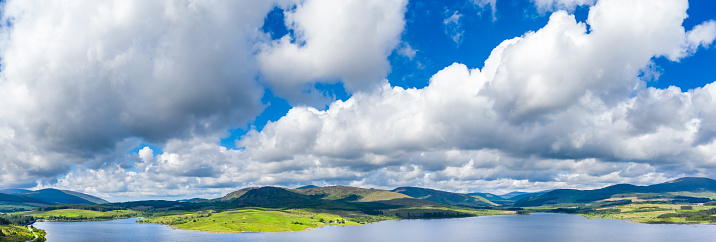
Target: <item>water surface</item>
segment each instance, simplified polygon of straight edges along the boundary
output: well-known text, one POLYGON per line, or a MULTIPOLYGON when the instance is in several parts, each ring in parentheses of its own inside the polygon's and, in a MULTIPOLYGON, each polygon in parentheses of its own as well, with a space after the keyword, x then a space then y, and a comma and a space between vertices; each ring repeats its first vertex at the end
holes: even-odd
POLYGON ((77 222, 37 222, 34 226, 46 230, 48 241, 150 241, 154 242, 169 241, 343 241, 601 241, 716 241, 716 225, 654 225, 607 219, 586 219, 579 215, 555 214, 533 214, 531 215, 506 215, 450 219, 388 221, 360 226, 327 226, 308 231, 281 233, 209 233, 174 229, 164 225, 141 223, 135 223, 136 218, 107 221, 77 222))

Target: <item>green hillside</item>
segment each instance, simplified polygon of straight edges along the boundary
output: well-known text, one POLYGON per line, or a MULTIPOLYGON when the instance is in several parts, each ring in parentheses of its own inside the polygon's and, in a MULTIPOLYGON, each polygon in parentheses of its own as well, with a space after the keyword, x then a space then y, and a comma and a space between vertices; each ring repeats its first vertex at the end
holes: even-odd
POLYGON ((514 192, 503 195, 501 196, 503 197, 514 202, 514 201, 518 201, 524 198, 525 198, 542 194, 552 191, 554 190, 544 190, 546 191, 532 192, 534 193, 524 192, 514 192))
POLYGON ((247 192, 250 190, 256 189, 259 187, 247 187, 249 188, 245 188, 229 193, 220 199, 222 200, 220 201, 228 201, 240 198, 242 196, 247 192))
POLYGON ((89 204, 108 203, 106 200, 85 194, 80 193, 71 191, 60 190, 56 189, 49 188, 40 190, 28 192, 19 196, 29 197, 41 200, 48 202, 52 204, 89 204))
POLYGON ((294 191, 302 194, 316 196, 322 198, 322 199, 335 200, 343 199, 344 200, 366 202, 382 201, 405 198, 411 198, 403 194, 377 189, 369 189, 345 186, 328 186, 326 187, 318 187, 298 189, 294 191))
MULTIPOLYGON (((516 202, 514 206, 539 206, 547 204, 580 203, 588 203, 611 198, 617 195, 623 197, 629 194, 638 194, 642 197, 646 194, 669 194, 686 192, 695 193, 706 193, 705 197, 716 192, 716 181, 708 178, 691 178, 687 177, 678 179, 663 183, 647 186, 638 186, 627 184, 618 184, 599 189, 591 190, 560 189, 537 195, 524 198, 516 202)), ((689 199, 687 198, 676 198, 679 199, 689 199)))
POLYGON ((69 195, 78 197, 87 201, 91 203, 89 204, 102 204, 107 203, 109 202, 101 198, 82 193, 73 191, 65 190, 60 190, 63 192, 69 195))
POLYGON ((22 196, 0 193, 0 202, 2 202, 24 204, 32 203, 49 205, 50 203, 46 202, 46 201, 31 197, 22 196))
POLYGON ((491 202, 502 205, 514 203, 514 201, 503 197, 501 196, 489 193, 469 193, 468 195, 483 197, 484 198, 491 202))
POLYGON ((29 192, 31 192, 31 190, 21 189, 2 189, 4 190, 0 190, 0 193, 8 194, 12 195, 16 195, 23 194, 29 192))
POLYGON ((302 186, 295 189, 301 189, 312 188, 316 188, 319 186, 311 185, 304 185, 306 186, 302 186))
POLYGON ((431 189, 415 187, 400 187, 393 190, 393 192, 401 193, 411 197, 456 206, 479 207, 484 207, 495 206, 496 204, 482 197, 478 196, 443 191, 431 189))
POLYGON ((239 197, 228 201, 243 206, 270 207, 281 207, 285 208, 292 207, 307 207, 320 205, 320 202, 316 199, 307 195, 297 193, 284 188, 274 187, 262 187, 248 190, 239 197))
POLYGON ((4 189, 0 195, 0 213, 7 213, 27 211, 37 207, 60 204, 98 204, 107 203, 107 201, 93 196, 77 192, 53 189, 44 189, 36 191, 33 191, 21 189, 4 189))

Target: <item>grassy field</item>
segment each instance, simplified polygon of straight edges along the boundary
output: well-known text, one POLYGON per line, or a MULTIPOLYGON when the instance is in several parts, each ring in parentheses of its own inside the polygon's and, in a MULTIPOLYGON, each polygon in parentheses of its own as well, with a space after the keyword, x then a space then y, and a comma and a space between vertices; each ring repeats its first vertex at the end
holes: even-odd
POLYGON ((33 209, 35 207, 22 204, 15 203, 9 202, 4 202, 0 201, 0 213, 8 213, 22 211, 28 211, 33 209))
POLYGON ((126 218, 134 216, 138 216, 142 214, 132 210, 118 210, 102 212, 98 211, 74 209, 57 209, 59 210, 43 211, 31 211, 12 213, 15 215, 23 215, 32 216, 38 219, 43 220, 69 221, 80 220, 106 220, 122 218, 126 218))
POLYGON ((239 209, 215 213, 209 211, 178 215, 163 216, 144 221, 147 222, 170 225, 176 228, 190 230, 194 230, 208 232, 277 232, 300 231, 327 225, 356 225, 360 224, 349 219, 338 215, 326 213, 318 213, 305 210, 296 209, 284 210, 275 210, 255 208, 250 209, 239 209))
POLYGON ((705 206, 700 204, 686 205, 662 204, 629 204, 631 205, 616 206, 612 208, 617 209, 621 212, 613 212, 602 214, 587 214, 589 218, 595 218, 618 219, 642 223, 669 223, 692 224, 711 224, 715 219, 713 215, 697 216, 699 213, 703 213, 716 208, 716 206, 705 206))
POLYGON ((702 192, 698 193, 692 192, 671 192, 670 194, 674 195, 683 196, 697 197, 708 198, 714 200, 716 200, 716 193, 710 192, 702 192))
POLYGON ((388 220, 395 220, 405 218, 433 218, 483 216, 510 213, 509 211, 493 210, 481 210, 466 208, 428 207, 417 207, 386 210, 382 215, 370 215, 350 213, 346 211, 319 211, 303 209, 288 209, 284 210, 274 209, 254 208, 238 209, 220 212, 207 211, 155 217, 142 221, 152 223, 165 224, 179 229, 194 230, 208 232, 279 232, 300 231, 327 225, 357 225, 388 220))
POLYGON ((587 218, 610 219, 618 219, 641 223, 667 223, 690 224, 712 224, 716 222, 716 206, 708 206, 701 204, 674 204, 652 203, 638 203, 634 204, 601 207, 594 209, 586 209, 583 207, 571 206, 548 205, 536 207, 526 207, 528 210, 540 212, 561 212, 584 214, 587 218))
MULTIPOLYGON (((0 230, 2 233, 0 236, 0 242, 12 242, 33 240, 35 237, 28 229, 28 228, 24 226, 8 225, 0 225, 0 230)), ((45 236, 46 234, 44 230, 35 229, 35 232, 38 236, 37 242, 46 241, 45 236)))

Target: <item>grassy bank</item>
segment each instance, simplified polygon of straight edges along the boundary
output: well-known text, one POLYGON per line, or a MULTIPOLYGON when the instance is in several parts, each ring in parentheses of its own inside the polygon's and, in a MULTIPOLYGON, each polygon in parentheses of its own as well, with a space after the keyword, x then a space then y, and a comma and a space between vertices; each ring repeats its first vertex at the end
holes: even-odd
POLYGON ((320 227, 326 225, 356 225, 361 224, 348 218, 333 214, 312 212, 307 210, 298 209, 278 210, 255 208, 248 209, 240 209, 214 213, 208 211, 178 215, 162 216, 143 221, 147 222, 170 225, 176 228, 190 230, 194 230, 208 232, 277 232, 300 231, 320 227))
MULTIPOLYGON (((25 226, 11 225, 0 225, 0 232, 1 230, 0 238, 0 242, 17 242, 22 241, 22 242, 35 239, 35 237, 31 231, 25 226)), ((45 236, 46 234, 44 230, 35 229, 33 229, 35 233, 38 237, 36 241, 38 242, 45 241, 45 236)))
POLYGON ((56 209, 58 210, 42 211, 30 211, 15 213, 13 213, 14 215, 31 216, 38 220, 61 221, 93 221, 117 219, 141 216, 141 213, 133 210, 124 210, 102 211, 98 211, 75 209, 56 209))

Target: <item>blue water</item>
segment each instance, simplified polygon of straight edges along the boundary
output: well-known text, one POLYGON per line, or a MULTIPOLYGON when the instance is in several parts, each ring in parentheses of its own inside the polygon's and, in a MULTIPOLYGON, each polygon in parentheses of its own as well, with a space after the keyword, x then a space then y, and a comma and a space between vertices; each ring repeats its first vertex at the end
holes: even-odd
POLYGON ((716 225, 655 225, 635 223, 617 220, 599 219, 586 219, 579 215, 553 214, 533 214, 531 215, 507 215, 451 219, 417 220, 388 221, 360 226, 328 226, 307 231, 282 233, 208 233, 173 229, 163 225, 143 223, 135 223, 136 218, 107 221, 85 222, 38 222, 33 225, 48 232, 48 241, 150 241, 154 242, 167 241, 341 241, 601 241, 716 241, 716 225))

